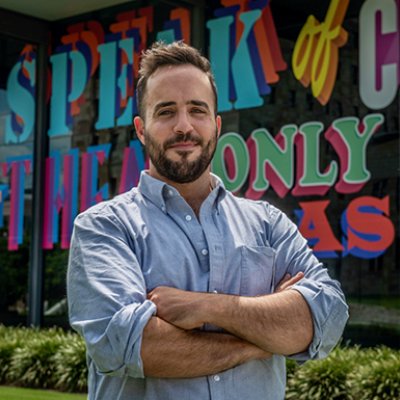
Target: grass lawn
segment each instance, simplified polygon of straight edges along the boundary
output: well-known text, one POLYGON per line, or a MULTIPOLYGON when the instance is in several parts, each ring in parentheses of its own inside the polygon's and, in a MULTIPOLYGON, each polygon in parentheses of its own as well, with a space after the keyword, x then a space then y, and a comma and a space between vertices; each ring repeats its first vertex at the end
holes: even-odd
POLYGON ((9 387, 5 386, 0 386, 0 400, 84 400, 88 397, 84 394, 77 394, 65 393, 48 390, 44 390, 24 388, 9 387))

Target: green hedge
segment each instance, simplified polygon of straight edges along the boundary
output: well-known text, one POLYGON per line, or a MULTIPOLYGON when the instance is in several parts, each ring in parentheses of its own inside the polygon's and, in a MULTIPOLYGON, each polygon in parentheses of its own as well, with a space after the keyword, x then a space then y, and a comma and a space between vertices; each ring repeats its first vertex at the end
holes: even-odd
MULTIPOLYGON (((308 362, 300 366, 292 360, 287 361, 288 378, 286 400, 389 400, 400 399, 400 351, 384 347, 364 349, 357 347, 337 347, 327 359, 308 362)), ((55 389, 66 391, 81 392, 87 390, 87 370, 84 341, 76 334, 56 328, 43 330, 24 328, 8 328, 0 325, 0 384, 55 389)))
POLYGON ((286 400, 400 400, 400 351, 383 346, 381 347, 362 349, 358 347, 337 347, 326 359, 306 362, 305 364, 288 369, 288 379, 286 395, 286 400))
POLYGON ((65 332, 58 328, 41 330, 26 328, 8 328, 0 325, 0 384, 13 385, 27 387, 56 389, 65 391, 82 392, 87 390, 87 370, 84 341, 77 335, 71 332, 65 332))

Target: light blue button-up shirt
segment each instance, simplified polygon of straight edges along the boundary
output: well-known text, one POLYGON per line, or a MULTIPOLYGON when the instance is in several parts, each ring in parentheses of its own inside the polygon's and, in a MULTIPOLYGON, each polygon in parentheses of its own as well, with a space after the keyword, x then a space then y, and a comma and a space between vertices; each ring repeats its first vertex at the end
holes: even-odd
POLYGON ((108 400, 158 399, 229 400, 279 400, 284 398, 286 376, 284 356, 276 355, 269 359, 251 361, 215 375, 189 379, 163 379, 144 377, 140 349, 143 329, 156 310, 156 305, 146 298, 148 292, 161 285, 192 291, 213 292, 247 296, 265 295, 273 292, 286 273, 293 275, 300 271, 305 271, 305 277, 293 287, 305 297, 313 315, 314 338, 307 352, 292 357, 301 361, 325 356, 339 340, 348 316, 346 304, 339 283, 330 278, 326 270, 315 257, 296 227, 282 212, 265 202, 239 198, 226 191, 219 179, 214 176, 214 188, 202 205, 198 218, 176 189, 143 172, 138 187, 109 201, 98 204, 77 217, 71 244, 67 286, 71 324, 86 340, 89 371, 89 400, 108 400))

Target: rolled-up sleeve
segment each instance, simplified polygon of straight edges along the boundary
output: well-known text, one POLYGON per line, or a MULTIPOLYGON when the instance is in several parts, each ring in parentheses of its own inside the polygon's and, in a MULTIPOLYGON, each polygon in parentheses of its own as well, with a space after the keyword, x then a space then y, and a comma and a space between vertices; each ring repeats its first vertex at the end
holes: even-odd
POLYGON ((155 304, 146 299, 146 287, 142 272, 128 235, 121 223, 114 217, 101 212, 90 211, 78 216, 75 222, 70 251, 67 279, 67 293, 71 326, 85 338, 88 355, 94 363, 99 373, 121 376, 126 375, 139 378, 143 376, 143 367, 140 353, 143 330, 156 309, 155 304))
POLYGON ((276 265, 277 271, 275 285, 288 273, 292 276, 301 271, 305 274, 304 278, 291 287, 301 293, 309 307, 313 318, 314 337, 307 351, 291 356, 291 358, 301 361, 326 357, 340 339, 348 318, 348 309, 343 292, 338 281, 331 278, 322 263, 316 258, 294 223, 283 213, 272 207, 272 214, 275 218, 270 234, 271 245, 276 251, 276 265))

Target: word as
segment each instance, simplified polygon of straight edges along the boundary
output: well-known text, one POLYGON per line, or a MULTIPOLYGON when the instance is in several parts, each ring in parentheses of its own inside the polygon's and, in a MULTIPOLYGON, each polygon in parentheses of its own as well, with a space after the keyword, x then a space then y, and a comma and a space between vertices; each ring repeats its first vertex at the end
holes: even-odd
POLYGON ((301 209, 295 211, 300 231, 312 247, 316 256, 322 258, 338 258, 337 252, 342 252, 342 257, 349 255, 365 259, 375 258, 383 254, 394 241, 395 231, 393 223, 390 219, 389 195, 383 198, 364 196, 353 199, 342 214, 341 221, 342 238, 341 242, 336 238, 326 215, 326 211, 330 204, 329 200, 325 200, 299 203, 301 209))

